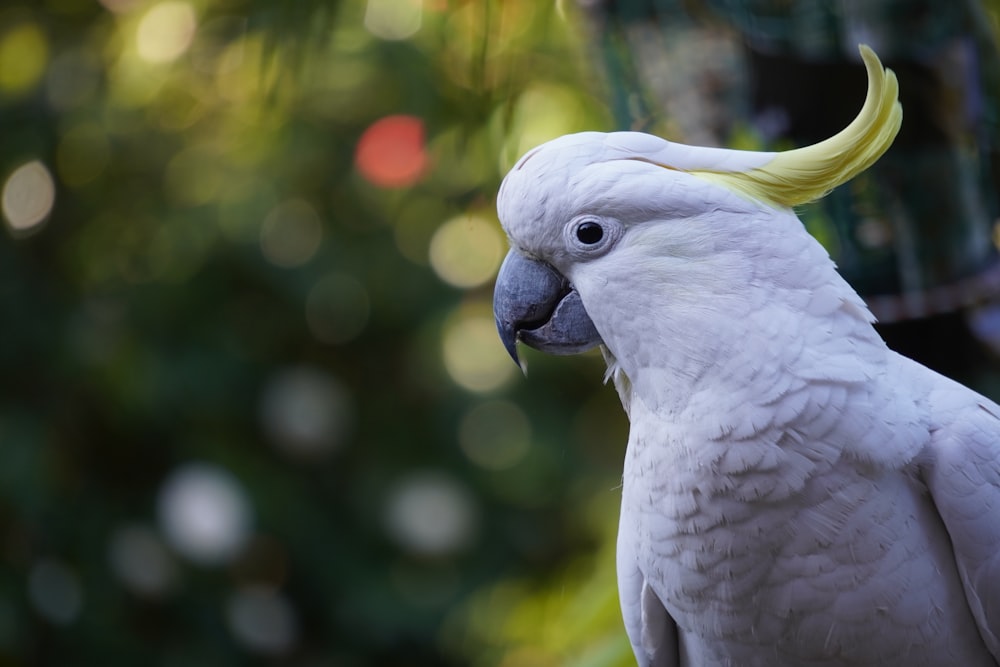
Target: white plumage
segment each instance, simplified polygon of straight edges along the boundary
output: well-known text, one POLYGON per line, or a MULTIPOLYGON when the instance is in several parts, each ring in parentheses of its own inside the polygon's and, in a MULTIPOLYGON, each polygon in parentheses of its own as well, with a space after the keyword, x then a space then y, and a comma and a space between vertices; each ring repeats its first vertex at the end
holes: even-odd
MULTIPOLYGON (((497 205, 513 248, 497 283, 497 323, 512 354, 515 338, 558 353, 600 343, 630 421, 618 546, 618 576, 624 621, 640 666, 920 665, 997 665, 1000 645, 1000 407, 988 399, 887 349, 873 328, 869 311, 789 208, 789 185, 772 197, 759 178, 802 179, 807 200, 864 168, 885 148, 858 147, 856 133, 815 154, 869 151, 825 184, 806 158, 683 146, 638 133, 586 133, 559 138, 526 154, 506 178, 497 205), (550 277, 542 306, 518 310, 533 288, 518 283, 528 265, 550 277), (582 304, 590 334, 568 319, 575 303, 582 304), (568 293, 578 300, 552 312, 568 293)), ((879 108, 868 116, 886 147, 899 124, 894 82, 869 51, 863 50, 879 108)))

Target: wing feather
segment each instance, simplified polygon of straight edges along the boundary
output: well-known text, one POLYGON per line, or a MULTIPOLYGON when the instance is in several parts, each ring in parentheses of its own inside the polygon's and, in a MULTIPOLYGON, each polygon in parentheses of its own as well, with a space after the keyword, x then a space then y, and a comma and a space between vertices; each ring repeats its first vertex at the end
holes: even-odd
POLYGON ((680 660, 676 625, 659 599, 647 583, 634 557, 634 553, 627 541, 627 531, 619 531, 618 553, 618 584, 624 623, 639 667, 680 667, 680 660))
POLYGON ((940 378, 947 387, 931 395, 938 418, 922 469, 925 481, 951 540, 958 569, 969 605, 983 639, 994 658, 1000 661, 1000 407, 966 388, 940 378))

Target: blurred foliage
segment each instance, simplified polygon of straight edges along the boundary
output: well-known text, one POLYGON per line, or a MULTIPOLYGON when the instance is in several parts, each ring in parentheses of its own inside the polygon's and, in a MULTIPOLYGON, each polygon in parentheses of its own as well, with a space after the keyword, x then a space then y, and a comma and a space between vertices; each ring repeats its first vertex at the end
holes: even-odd
POLYGON ((606 495, 597 493, 581 511, 592 518, 595 532, 605 534, 599 551, 578 556, 565 568, 541 582, 526 577, 510 579, 477 592, 473 597, 465 615, 452 617, 448 637, 463 637, 467 646, 483 646, 476 664, 510 667, 629 667, 635 665, 635 659, 623 626, 615 578, 617 507, 606 495))
POLYGON ((530 664, 510 658, 545 614, 581 613, 580 626, 559 628, 553 650, 590 638, 605 656, 626 655, 609 560, 625 419, 595 357, 569 363, 527 353, 532 382, 523 382, 494 337, 489 288, 505 246, 492 208, 503 171, 528 147, 564 132, 609 127, 572 6, 532 1, 384 0, 296 3, 232 0, 38 0, 0 8, 0 179, 5 230, 0 236, 0 364, 4 379, 0 412, 0 664, 339 665, 530 664), (575 583, 589 567, 601 568, 597 584, 575 583))

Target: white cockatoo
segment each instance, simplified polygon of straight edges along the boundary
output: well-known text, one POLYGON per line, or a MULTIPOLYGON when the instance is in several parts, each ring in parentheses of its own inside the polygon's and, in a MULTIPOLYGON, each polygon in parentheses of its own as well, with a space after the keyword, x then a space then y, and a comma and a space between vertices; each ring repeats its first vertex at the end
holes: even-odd
POLYGON ((512 246, 498 277, 493 305, 500 336, 516 362, 516 341, 544 351, 570 354, 600 345, 631 425, 624 465, 617 568, 622 615, 640 666, 928 665, 969 667, 995 665, 1000 658, 1000 408, 994 402, 886 348, 863 301, 839 275, 827 253, 806 231, 790 207, 815 199, 869 166, 890 146, 902 120, 896 79, 867 47, 860 47, 870 84, 860 115, 838 135, 813 146, 775 153, 693 147, 634 132, 572 134, 551 141, 525 154, 506 176, 498 196, 498 214, 512 246))

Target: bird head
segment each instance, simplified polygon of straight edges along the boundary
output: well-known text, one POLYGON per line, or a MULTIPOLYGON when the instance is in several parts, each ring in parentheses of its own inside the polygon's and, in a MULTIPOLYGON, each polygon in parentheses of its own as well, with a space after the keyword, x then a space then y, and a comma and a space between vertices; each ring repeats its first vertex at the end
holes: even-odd
MULTIPOLYGON (((561 137, 526 152, 505 177, 498 195, 498 214, 512 246, 499 271, 494 296, 494 313, 500 337, 511 357, 518 363, 517 341, 553 354, 574 354, 602 344, 617 358, 624 340, 620 332, 650 325, 650 311, 670 311, 658 320, 693 321, 706 311, 730 309, 725 317, 738 318, 745 308, 749 286, 769 281, 792 288, 811 288, 794 272, 809 271, 818 251, 835 273, 827 255, 808 236, 791 207, 817 199, 871 165, 892 143, 902 118, 895 75, 883 67, 871 48, 860 46, 870 85, 860 114, 841 132, 818 144, 783 152, 759 152, 688 146, 638 132, 585 132, 561 137)), ((664 329, 645 333, 667 339, 671 332, 664 329)))

